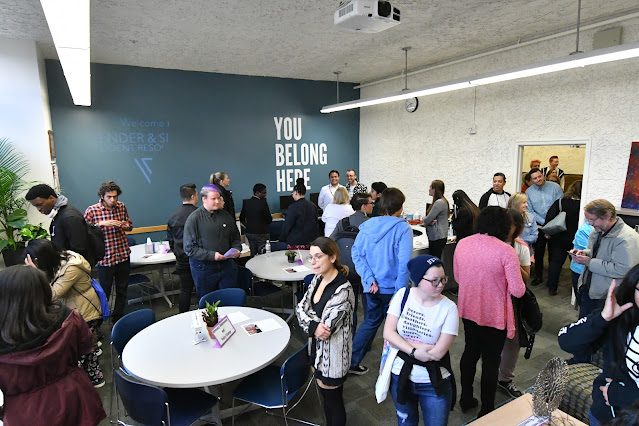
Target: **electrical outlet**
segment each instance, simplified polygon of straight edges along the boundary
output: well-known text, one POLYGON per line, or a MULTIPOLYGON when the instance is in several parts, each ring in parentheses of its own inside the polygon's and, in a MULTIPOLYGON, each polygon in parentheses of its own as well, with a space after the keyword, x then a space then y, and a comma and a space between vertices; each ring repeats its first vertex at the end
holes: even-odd
POLYGON ((477 128, 475 123, 473 123, 468 129, 469 134, 472 135, 476 134, 477 132, 477 128))

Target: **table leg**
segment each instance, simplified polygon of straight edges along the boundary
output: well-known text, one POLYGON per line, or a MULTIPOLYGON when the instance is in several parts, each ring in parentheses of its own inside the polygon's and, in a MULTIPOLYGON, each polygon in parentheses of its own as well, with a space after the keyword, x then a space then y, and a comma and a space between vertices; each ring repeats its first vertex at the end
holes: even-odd
POLYGON ((167 295, 165 290, 164 273, 164 267, 160 264, 159 271, 159 275, 160 293, 166 301, 170 309, 173 305, 171 301, 170 301, 167 295))

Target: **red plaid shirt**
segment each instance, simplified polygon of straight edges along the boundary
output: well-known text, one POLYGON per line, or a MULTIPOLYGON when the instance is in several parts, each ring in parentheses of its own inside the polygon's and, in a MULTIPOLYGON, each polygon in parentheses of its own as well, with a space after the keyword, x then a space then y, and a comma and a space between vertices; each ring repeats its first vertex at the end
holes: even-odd
POLYGON ((99 202, 86 208, 84 215, 86 222, 90 225, 95 226, 100 222, 106 220, 114 220, 128 222, 128 226, 124 228, 120 228, 112 226, 102 226, 101 228, 104 233, 105 241, 105 257, 97 263, 100 266, 111 266, 130 260, 130 251, 125 232, 132 229, 132 223, 124 203, 118 201, 115 207, 110 210, 104 207, 103 202, 99 202))

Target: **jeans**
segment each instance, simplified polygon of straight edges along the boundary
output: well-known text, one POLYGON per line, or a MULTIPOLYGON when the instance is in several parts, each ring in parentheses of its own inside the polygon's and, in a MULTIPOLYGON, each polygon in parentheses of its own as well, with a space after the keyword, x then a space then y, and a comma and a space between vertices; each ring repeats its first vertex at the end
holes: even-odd
POLYGON ((591 299, 588 295, 589 289, 584 286, 583 285, 579 294, 578 293, 579 307, 579 318, 583 318, 591 313, 595 310, 603 308, 605 303, 605 299, 591 299))
POLYGON ((258 254, 258 248, 266 243, 267 240, 270 240, 270 234, 257 234, 245 233, 246 236, 249 242, 250 251, 251 258, 258 254))
POLYGON ((465 338, 465 348, 460 362, 461 382, 462 389, 460 401, 460 405, 468 405, 473 398, 473 385, 478 361, 481 356, 482 362, 481 389, 481 405, 480 416, 486 414, 494 409, 494 402, 497 385, 498 373, 502 352, 506 337, 507 331, 485 326, 481 326, 470 320, 463 318, 465 338))
POLYGON ((572 285, 576 299, 577 305, 579 305, 580 304, 578 286, 578 281, 581 274, 579 274, 571 270, 572 284, 572 285))
POLYGON ((232 260, 214 261, 201 261, 191 258, 189 260, 192 275, 196 289, 198 301, 204 296, 209 293, 219 289, 237 287, 237 277, 238 271, 236 263, 232 260))
POLYGON ((435 391, 435 388, 429 383, 417 383, 409 382, 410 390, 406 404, 402 405, 397 402, 397 392, 398 376, 392 373, 390 388, 391 393, 396 409, 396 413, 399 426, 417 426, 419 422, 419 416, 418 403, 421 408, 423 421, 424 426, 444 426, 447 424, 452 400, 452 390, 450 378, 446 379, 442 395, 438 396, 435 391))
POLYGON ((599 426, 600 424, 600 423, 593 415, 591 410, 589 410, 588 413, 589 425, 592 426, 599 426))
POLYGON ((180 283, 179 304, 179 313, 190 311, 191 297, 194 286, 194 281, 190 270, 181 270, 177 271, 180 283))
POLYGON ((388 310, 389 304, 394 294, 367 293, 362 294, 363 303, 367 305, 364 320, 356 332, 353 343, 351 366, 353 368, 358 366, 371 346, 378 328, 382 323, 388 310))
POLYGON ((127 303, 127 292, 130 270, 130 261, 127 261, 110 266, 98 266, 98 271, 99 281, 104 290, 107 300, 110 298, 112 284, 115 278, 116 295, 115 300, 115 305, 111 313, 111 318, 113 323, 117 322, 124 314, 127 303))
POLYGON ((543 281, 543 268, 545 252, 546 247, 547 243, 544 232, 539 229, 538 232, 538 237, 537 241, 533 245, 534 256, 535 264, 535 269, 534 274, 536 280, 543 281))
POLYGON ((548 289, 554 291, 558 290, 558 283, 562 268, 568 255, 567 251, 572 249, 572 243, 565 244, 563 241, 554 241, 551 239, 548 244, 549 262, 547 284, 548 289))

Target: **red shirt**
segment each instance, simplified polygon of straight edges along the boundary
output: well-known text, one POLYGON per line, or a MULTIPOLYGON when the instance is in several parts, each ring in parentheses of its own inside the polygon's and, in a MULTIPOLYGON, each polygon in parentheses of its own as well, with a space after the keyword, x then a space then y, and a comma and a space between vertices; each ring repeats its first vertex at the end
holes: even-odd
POLYGON ((100 266, 112 266, 129 260, 130 256, 130 250, 125 232, 132 229, 132 223, 125 206, 122 202, 118 201, 113 209, 107 209, 100 200, 97 204, 92 205, 87 208, 84 214, 84 218, 89 225, 96 226, 99 222, 107 220, 115 220, 129 223, 126 227, 122 228, 111 226, 102 226, 101 228, 104 233, 105 243, 105 257, 97 263, 100 266))

